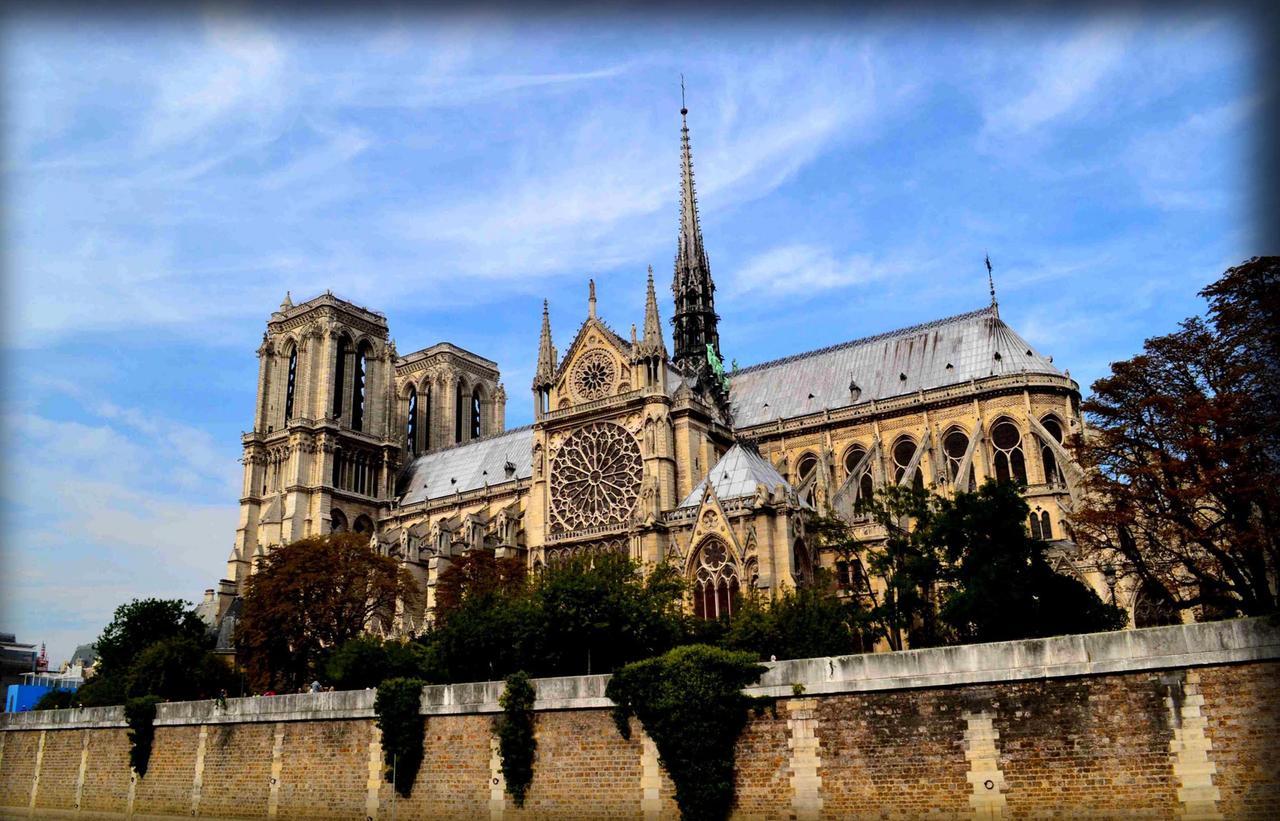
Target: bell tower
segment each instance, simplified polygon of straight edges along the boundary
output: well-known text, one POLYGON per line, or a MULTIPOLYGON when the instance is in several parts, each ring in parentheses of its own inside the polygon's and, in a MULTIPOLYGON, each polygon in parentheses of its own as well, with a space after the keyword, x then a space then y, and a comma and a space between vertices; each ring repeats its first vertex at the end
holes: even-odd
POLYGON ((236 542, 228 561, 227 580, 240 595, 257 559, 275 546, 317 534, 350 530, 372 534, 377 513, 390 504, 401 451, 394 401, 396 353, 383 315, 325 293, 295 306, 289 294, 268 320, 259 354, 259 377, 253 429, 242 436, 244 475, 236 542))

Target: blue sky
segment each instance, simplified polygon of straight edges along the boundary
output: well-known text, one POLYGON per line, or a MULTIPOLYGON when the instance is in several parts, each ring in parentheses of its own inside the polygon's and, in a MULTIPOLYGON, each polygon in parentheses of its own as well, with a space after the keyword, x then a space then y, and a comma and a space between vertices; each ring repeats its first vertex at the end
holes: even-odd
POLYGON ((597 278, 602 316, 622 332, 641 319, 646 265, 668 284, 677 225, 679 74, 685 74, 703 227, 718 288, 723 352, 743 365, 980 307, 988 299, 983 254, 991 253, 1004 318, 1087 387, 1109 364, 1201 308, 1195 291, 1251 252, 1249 153, 1258 99, 1247 27, 1231 17, 1185 16, 750 19, 449 17, 275 18, 214 8, 161 20, 10 19, 3 35, 5 232, 3 582, 0 628, 48 644, 55 661, 98 634, 116 604, 141 594, 195 598, 222 575, 237 521, 239 434, 251 422, 261 330, 287 289, 299 301, 325 289, 386 313, 401 354, 447 339, 499 362, 509 394, 508 425, 527 423, 541 300, 550 298, 557 345, 564 349, 586 310, 586 278, 597 278))

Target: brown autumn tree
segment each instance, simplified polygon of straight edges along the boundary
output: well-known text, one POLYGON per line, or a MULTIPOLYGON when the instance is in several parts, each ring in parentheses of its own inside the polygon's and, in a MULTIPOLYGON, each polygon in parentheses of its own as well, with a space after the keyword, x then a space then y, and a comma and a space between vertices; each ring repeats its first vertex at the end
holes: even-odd
POLYGON ((494 552, 489 550, 476 550, 452 560, 451 564, 440 574, 435 587, 435 616, 438 621, 444 621, 468 599, 486 597, 497 594, 515 593, 523 589, 527 575, 525 561, 514 558, 496 558, 494 552))
POLYGON ((344 533, 306 538, 272 550, 249 579, 236 635, 237 654, 254 690, 292 691, 312 680, 318 674, 326 654, 368 629, 390 631, 398 603, 407 609, 421 608, 421 592, 412 577, 396 560, 371 551, 367 535, 344 533))
POLYGON ((1262 257, 1233 268, 1200 293, 1210 301, 1207 316, 1187 319, 1175 333, 1146 340, 1142 354, 1112 365, 1112 374, 1093 383, 1093 394, 1083 406, 1090 434, 1075 445, 1087 471, 1085 502, 1073 518, 1076 539, 1102 561, 1134 575, 1145 594, 1162 600, 1151 604, 1198 610, 1202 618, 1275 613, 1277 572, 1280 562, 1280 446, 1280 257, 1262 257))

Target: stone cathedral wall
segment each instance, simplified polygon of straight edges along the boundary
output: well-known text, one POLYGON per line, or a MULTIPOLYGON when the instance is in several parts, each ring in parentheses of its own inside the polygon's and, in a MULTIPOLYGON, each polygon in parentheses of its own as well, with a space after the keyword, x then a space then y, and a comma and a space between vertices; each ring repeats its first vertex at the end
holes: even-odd
MULTIPOLYGON (((1241 620, 1029 641, 774 663, 751 694, 777 698, 776 709, 752 716, 738 743, 736 818, 1038 817, 1042 816, 1274 818, 1280 804, 1280 630, 1263 620, 1241 620)), ((634 720, 631 740, 617 734, 604 693, 607 675, 537 680, 537 746, 533 784, 521 811, 505 796, 493 728, 501 682, 424 688, 425 758, 410 799, 396 799, 381 773, 381 749, 369 691, 284 696, 161 705, 150 768, 142 780, 130 776, 121 709, 104 708, 7 715, 0 724, 0 817, 163 817, 352 819, 676 817, 673 790, 651 741, 634 720)))

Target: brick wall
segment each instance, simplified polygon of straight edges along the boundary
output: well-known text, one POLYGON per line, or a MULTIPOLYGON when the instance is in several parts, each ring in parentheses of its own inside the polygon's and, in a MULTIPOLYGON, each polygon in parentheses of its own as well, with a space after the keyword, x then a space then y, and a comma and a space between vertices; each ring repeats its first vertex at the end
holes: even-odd
POLYGON ((1280 700, 1277 696, 1277 668, 1273 665, 1250 665, 1237 668, 1210 668, 1198 671, 1199 687, 1204 698, 1207 720, 1206 733, 1212 741, 1216 774, 1215 782, 1220 792, 1219 806, 1226 817, 1272 819, 1280 812, 1280 748, 1280 700))
MULTIPOLYGON (((1280 805, 1280 645, 1272 628, 1243 641, 1238 624, 1211 629, 1162 628, 1148 637, 1120 634, 1113 647, 1085 637, 902 654, 778 663, 752 692, 776 697, 776 706, 750 718, 737 744, 737 818, 1043 817, 1047 816, 1272 818, 1280 805), (1083 668, 1062 654, 1069 651, 1087 659, 1083 668), (1006 650, 1015 663, 997 667, 1006 650), (805 684, 802 696, 793 695, 792 683, 805 684)), ((81 817, 165 817, 353 819, 674 817, 673 789, 651 741, 633 718, 631 739, 622 739, 613 724, 600 677, 538 681, 535 772, 525 808, 518 811, 504 793, 493 733, 497 688, 482 684, 425 692, 424 761, 409 799, 396 798, 383 777, 380 735, 372 717, 372 692, 236 700, 226 708, 203 702, 162 705, 149 772, 130 789, 127 734, 116 717, 59 711, 0 719, 0 818, 25 818, 35 795, 34 817, 81 811, 81 817)))

